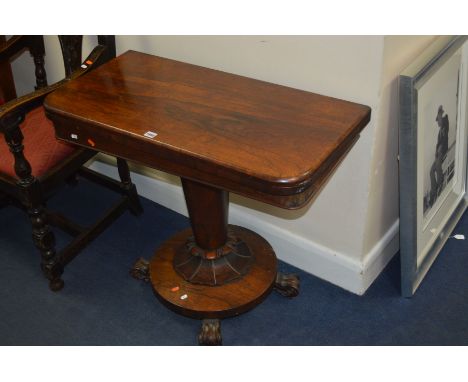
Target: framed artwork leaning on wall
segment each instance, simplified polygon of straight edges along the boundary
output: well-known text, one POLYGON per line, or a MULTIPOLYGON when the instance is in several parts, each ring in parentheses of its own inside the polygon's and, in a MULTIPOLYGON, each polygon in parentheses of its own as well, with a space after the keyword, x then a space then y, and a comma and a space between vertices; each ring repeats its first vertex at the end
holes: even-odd
POLYGON ((468 205, 467 180, 467 121, 468 101, 467 97, 468 83, 468 45, 466 36, 442 36, 430 45, 416 60, 401 73, 399 79, 399 166, 400 188, 400 243, 402 296, 411 297, 415 292, 453 230, 468 205))

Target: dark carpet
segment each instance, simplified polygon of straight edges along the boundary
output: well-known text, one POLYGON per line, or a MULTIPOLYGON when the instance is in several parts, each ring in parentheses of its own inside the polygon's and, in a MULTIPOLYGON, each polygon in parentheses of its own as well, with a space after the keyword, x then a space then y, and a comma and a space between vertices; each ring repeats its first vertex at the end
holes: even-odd
MULTIPOLYGON (((29 222, 23 211, 10 206, 0 209, 0 345, 196 345, 200 322, 174 313, 160 304, 153 294, 151 286, 130 277, 128 271, 139 256, 150 258, 156 247, 177 231, 188 226, 187 218, 143 198, 144 215, 136 217, 127 212, 77 257, 64 271, 65 288, 59 293, 50 292, 39 268, 38 254, 32 244, 29 222)), ((223 345, 468 345, 468 241, 450 239, 434 264, 414 297, 408 300, 400 296, 399 259, 395 257, 364 296, 356 296, 280 261, 281 271, 298 273, 301 278, 301 292, 298 298, 288 299, 273 292, 261 305, 244 315, 222 321, 223 345)), ((66 212, 81 222, 89 222, 116 199, 116 195, 82 180, 77 187, 67 187, 50 201, 49 207, 66 212)), ((468 214, 464 215, 454 232, 468 236, 468 214)), ((59 245, 63 245, 67 237, 62 234, 58 236, 59 245)))

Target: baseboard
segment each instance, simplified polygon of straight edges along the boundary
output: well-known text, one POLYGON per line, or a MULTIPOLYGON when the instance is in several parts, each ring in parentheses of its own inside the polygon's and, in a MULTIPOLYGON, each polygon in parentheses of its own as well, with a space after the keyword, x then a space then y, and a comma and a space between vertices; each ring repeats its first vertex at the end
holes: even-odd
POLYGON ((389 262, 399 250, 399 220, 397 219, 384 235, 364 257, 362 265, 362 281, 361 290, 358 294, 362 295, 369 287, 389 262))
POLYGON ((363 261, 359 262, 311 240, 282 229, 247 213, 240 209, 235 205, 230 205, 230 222, 254 230, 267 239, 280 259, 322 279, 358 295, 363 295, 372 284, 391 259, 399 251, 399 225, 397 220, 385 234, 364 257, 363 261))
MULTIPOLYGON (((230 207, 229 222, 251 229, 264 237, 273 246, 278 258, 307 272, 356 294, 362 295, 372 283, 398 249, 398 221, 394 224, 384 236, 364 258, 362 263, 349 258, 311 240, 282 229, 241 209, 235 204, 231 202, 230 207)), ((187 216, 187 211, 181 187, 176 183, 171 183, 159 178, 158 173, 150 169, 132 166, 132 180, 136 184, 139 194, 165 207, 187 216)), ((90 168, 107 175, 116 178, 117 172, 115 167, 106 156, 100 156, 98 160, 91 163, 90 168)))

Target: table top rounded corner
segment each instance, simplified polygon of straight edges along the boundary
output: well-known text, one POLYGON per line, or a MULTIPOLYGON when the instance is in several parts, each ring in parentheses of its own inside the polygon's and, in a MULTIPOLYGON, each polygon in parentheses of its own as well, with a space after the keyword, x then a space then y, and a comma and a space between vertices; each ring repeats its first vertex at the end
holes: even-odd
MULTIPOLYGON (((323 180, 343 157, 369 121, 371 111, 368 106, 304 91, 134 51, 128 51, 80 78, 71 81, 47 97, 45 103, 47 113, 53 121, 59 138, 69 140, 71 122, 85 134, 101 137, 95 148, 108 153, 119 153, 123 157, 176 175, 197 177, 202 181, 243 194, 251 193, 268 203, 284 206, 288 205, 287 196, 297 199, 297 194, 308 193, 307 188, 318 189, 314 184, 323 180)), ((86 141, 73 142, 86 146, 86 141)))

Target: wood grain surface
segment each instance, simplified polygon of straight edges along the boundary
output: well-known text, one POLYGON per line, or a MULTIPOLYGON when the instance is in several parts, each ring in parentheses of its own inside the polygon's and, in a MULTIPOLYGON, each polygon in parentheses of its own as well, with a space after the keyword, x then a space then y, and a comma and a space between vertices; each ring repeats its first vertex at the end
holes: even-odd
POLYGON ((55 122, 57 137, 71 142, 71 133, 76 135, 75 143, 126 158, 183 177, 205 183, 285 208, 299 208, 314 195, 356 140, 359 133, 370 119, 370 109, 366 106, 206 68, 141 53, 129 51, 99 68, 88 75, 71 82, 48 97, 45 106, 49 117, 55 122), (158 134, 153 139, 143 136, 148 130, 158 134), (72 127, 66 126, 71 119, 74 123, 72 127))

